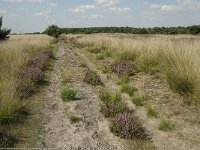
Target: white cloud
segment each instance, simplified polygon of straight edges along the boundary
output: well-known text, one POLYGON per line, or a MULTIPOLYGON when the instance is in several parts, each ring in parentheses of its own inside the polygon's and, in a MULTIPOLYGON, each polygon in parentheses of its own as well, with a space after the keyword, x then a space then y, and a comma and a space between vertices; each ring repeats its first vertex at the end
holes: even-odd
POLYGON ((92 14, 90 15, 86 15, 82 16, 83 18, 90 19, 97 19, 105 17, 104 16, 100 14, 92 14))
POLYGON ((100 5, 107 6, 109 6, 117 4, 121 2, 121 0, 94 0, 95 2, 96 3, 100 5))
POLYGON ((108 8, 114 12, 118 13, 122 13, 129 12, 131 9, 127 7, 109 7, 111 8, 108 8))
POLYGON ((163 11, 178 11, 182 9, 178 6, 174 5, 166 5, 154 4, 150 4, 150 8, 157 9, 163 11))
POLYGON ((7 12, 8 11, 0 8, 0 15, 5 15, 7 12))
POLYGON ((35 2, 33 3, 38 2, 43 2, 43 0, 4 0, 2 1, 11 2, 35 2))
POLYGON ((177 11, 185 11, 191 9, 199 9, 200 7, 200 2, 192 0, 176 0, 176 3, 172 4, 168 5, 170 4, 152 4, 146 3, 147 6, 148 4, 150 8, 155 9, 162 11, 166 11, 170 12, 177 11))
POLYGON ((4 0, 2 1, 13 2, 43 2, 43 0, 4 0))
POLYGON ((83 5, 79 6, 75 8, 69 8, 68 11, 75 13, 85 13, 87 11, 95 8, 95 5, 83 5))

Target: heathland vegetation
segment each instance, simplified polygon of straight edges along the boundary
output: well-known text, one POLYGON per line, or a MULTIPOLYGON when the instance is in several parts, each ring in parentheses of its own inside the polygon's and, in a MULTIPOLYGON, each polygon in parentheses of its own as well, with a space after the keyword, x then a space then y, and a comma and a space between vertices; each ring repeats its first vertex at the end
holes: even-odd
POLYGON ((200 34, 200 25, 196 25, 185 27, 160 27, 146 28, 142 28, 124 27, 97 27, 79 28, 61 28, 55 25, 52 25, 43 32, 46 33, 49 35, 57 36, 62 33, 69 34, 83 34, 102 33, 119 33, 138 34, 162 34, 167 35, 186 34, 196 35, 200 34))

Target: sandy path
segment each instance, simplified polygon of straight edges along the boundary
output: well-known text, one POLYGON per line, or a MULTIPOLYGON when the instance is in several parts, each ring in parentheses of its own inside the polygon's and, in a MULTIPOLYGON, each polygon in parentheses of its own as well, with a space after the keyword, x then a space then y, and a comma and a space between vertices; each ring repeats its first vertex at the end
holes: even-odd
POLYGON ((57 59, 54 65, 51 77, 51 81, 50 85, 46 89, 46 94, 44 98, 45 103, 42 109, 43 120, 42 125, 43 126, 40 132, 40 140, 37 147, 48 148, 56 148, 60 149, 77 148, 86 148, 90 147, 101 148, 108 148, 112 147, 123 148, 123 140, 113 135, 109 130, 109 123, 102 115, 99 111, 99 101, 98 97, 93 88, 82 82, 80 78, 82 71, 78 65, 78 61, 73 51, 67 48, 61 46, 58 51, 56 57, 57 59), (66 64, 70 69, 71 67, 70 73, 73 74, 72 82, 72 86, 78 91, 77 96, 77 100, 72 102, 64 102, 60 99, 59 95, 61 86, 61 71, 64 69, 66 64), (82 121, 76 124, 71 124, 71 123, 68 117, 68 113, 73 114, 82 118, 82 121), (66 58, 67 62, 64 62, 66 58))

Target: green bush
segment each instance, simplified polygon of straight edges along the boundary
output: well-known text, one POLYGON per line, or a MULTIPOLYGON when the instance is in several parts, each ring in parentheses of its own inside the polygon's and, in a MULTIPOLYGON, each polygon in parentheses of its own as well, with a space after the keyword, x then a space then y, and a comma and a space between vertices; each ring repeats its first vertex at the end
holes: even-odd
POLYGON ((63 88, 61 91, 60 95, 62 100, 65 101, 67 101, 74 100, 77 93, 77 91, 71 88, 63 88))
POLYGON ((8 34, 9 35, 11 31, 10 29, 2 29, 2 23, 3 17, 0 17, 0 40, 4 40, 9 38, 8 34))
POLYGON ((61 33, 62 33, 61 28, 56 25, 52 25, 48 26, 48 28, 43 32, 46 34, 50 36, 52 36, 56 38, 58 38, 61 33))

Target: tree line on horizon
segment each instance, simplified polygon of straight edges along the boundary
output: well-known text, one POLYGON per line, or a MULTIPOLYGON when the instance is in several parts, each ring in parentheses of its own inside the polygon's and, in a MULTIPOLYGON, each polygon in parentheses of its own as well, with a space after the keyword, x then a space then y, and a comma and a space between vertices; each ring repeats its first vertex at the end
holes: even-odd
POLYGON ((168 35, 185 34, 196 35, 200 34, 200 25, 196 25, 185 27, 180 27, 182 26, 176 27, 161 27, 143 28, 125 27, 94 27, 76 28, 61 28, 56 25, 50 25, 43 33, 47 34, 51 36, 57 37, 61 34, 63 33, 68 34, 83 34, 102 33, 119 33, 138 34, 164 34, 168 35))

